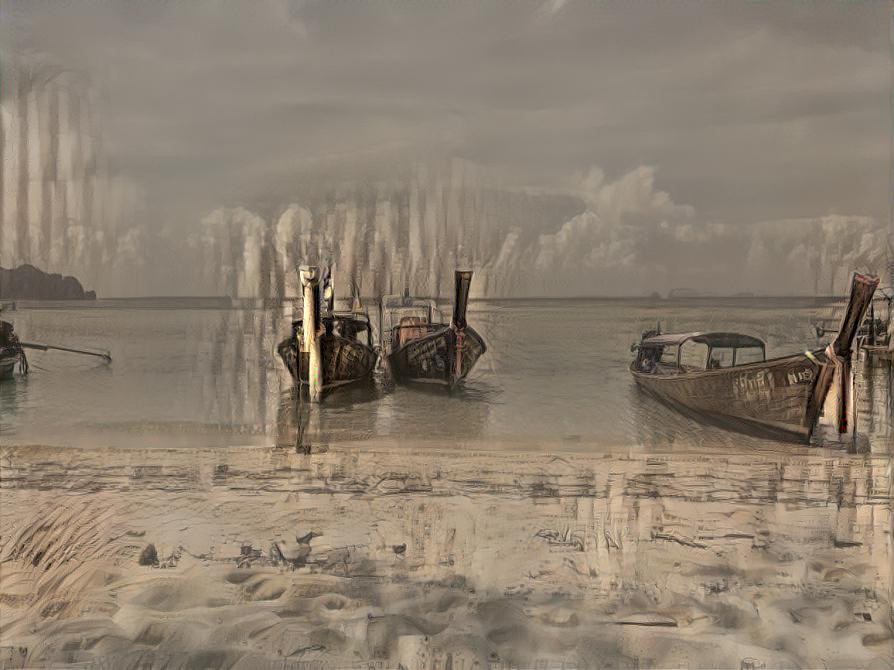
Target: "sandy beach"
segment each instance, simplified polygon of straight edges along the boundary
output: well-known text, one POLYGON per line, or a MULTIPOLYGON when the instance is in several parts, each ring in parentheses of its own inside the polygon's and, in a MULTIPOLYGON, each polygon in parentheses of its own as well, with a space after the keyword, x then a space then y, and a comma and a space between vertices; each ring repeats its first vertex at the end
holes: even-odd
POLYGON ((78 449, 26 446, 2 449, 0 528, 2 667, 362 668, 670 668, 888 668, 893 664, 891 458, 803 448, 735 453, 614 451, 609 457, 549 452, 504 453, 422 442, 414 449, 385 442, 334 445, 310 455, 262 447, 218 449, 78 449))

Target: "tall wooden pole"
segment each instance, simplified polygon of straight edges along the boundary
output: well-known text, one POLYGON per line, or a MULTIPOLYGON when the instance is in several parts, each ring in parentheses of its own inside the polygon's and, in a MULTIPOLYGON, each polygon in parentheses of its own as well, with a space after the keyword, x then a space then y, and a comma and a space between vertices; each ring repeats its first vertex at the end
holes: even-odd
POLYGON ((320 345, 321 326, 319 292, 319 272, 317 267, 305 266, 300 269, 300 277, 303 290, 303 315, 301 351, 308 353, 308 365, 307 378, 309 399, 313 402, 320 402, 322 395, 322 363, 320 345))

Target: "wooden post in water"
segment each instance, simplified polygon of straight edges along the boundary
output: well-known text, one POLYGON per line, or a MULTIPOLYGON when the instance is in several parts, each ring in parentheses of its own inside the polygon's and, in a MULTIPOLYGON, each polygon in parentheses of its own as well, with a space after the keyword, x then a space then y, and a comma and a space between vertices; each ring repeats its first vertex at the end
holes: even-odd
POLYGON ((836 338, 826 349, 827 362, 822 366, 815 384, 811 404, 817 414, 821 409, 833 382, 837 377, 837 393, 836 422, 839 433, 846 433, 848 429, 848 391, 850 375, 850 360, 852 352, 851 348, 871 302, 873 294, 879 282, 877 277, 853 273, 849 300, 836 338))
POLYGON ((299 352, 299 368, 300 366, 300 352, 306 352, 308 356, 308 363, 307 378, 309 399, 313 402, 320 402, 322 394, 322 363, 320 345, 321 324, 320 313, 319 278, 318 268, 310 266, 303 266, 300 270, 300 278, 303 290, 303 310, 302 341, 299 352))

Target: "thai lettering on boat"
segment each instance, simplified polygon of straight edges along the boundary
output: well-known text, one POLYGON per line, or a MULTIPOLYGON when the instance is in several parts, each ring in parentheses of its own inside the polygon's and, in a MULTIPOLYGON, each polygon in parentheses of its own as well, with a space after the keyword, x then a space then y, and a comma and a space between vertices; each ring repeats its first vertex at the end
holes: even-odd
POLYGON ((807 367, 797 369, 788 371, 787 376, 788 385, 803 384, 808 383, 812 381, 814 376, 813 369, 807 367))
POLYGON ((772 375, 767 370, 760 370, 739 375, 733 378, 736 390, 739 395, 746 395, 759 394, 768 391, 774 387, 772 375))

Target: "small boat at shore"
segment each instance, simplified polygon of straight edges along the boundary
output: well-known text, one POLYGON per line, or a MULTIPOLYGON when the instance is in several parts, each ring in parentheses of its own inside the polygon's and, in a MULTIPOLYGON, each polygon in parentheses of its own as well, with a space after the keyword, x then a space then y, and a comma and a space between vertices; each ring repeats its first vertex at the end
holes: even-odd
POLYGON ((444 323, 433 301, 414 299, 406 295, 402 299, 386 298, 382 304, 383 321, 388 320, 388 338, 384 345, 388 369, 395 382, 426 384, 452 389, 463 381, 487 349, 482 337, 465 321, 472 275, 472 271, 456 271, 453 316, 450 323, 444 323))
MULTIPOLYGON (((354 311, 343 313, 332 311, 322 315, 319 269, 315 267, 303 267, 300 271, 303 294, 302 318, 292 322, 292 334, 278 344, 277 351, 298 386, 307 389, 310 401, 321 401, 323 394, 339 387, 370 380, 378 358, 377 353, 373 346, 371 325, 368 317, 365 313, 354 311)), ((333 296, 327 296, 326 303, 331 307, 334 303, 333 296)))
POLYGON ((27 370, 27 360, 24 350, 15 333, 11 323, 4 321, 0 321, 0 380, 9 378, 13 376, 17 364, 24 374, 27 370))
POLYGON ((112 359, 109 351, 95 351, 55 345, 21 341, 16 334, 12 323, 5 321, 0 321, 0 380, 12 378, 15 371, 16 364, 18 364, 21 374, 27 375, 30 369, 24 349, 34 349, 44 351, 59 351, 102 358, 106 363, 111 363, 112 359))
POLYGON ((662 334, 660 329, 646 332, 632 348, 636 355, 629 369, 636 383, 647 392, 679 411, 730 429, 778 438, 809 442, 834 378, 838 381, 838 402, 837 422, 839 432, 847 432, 847 400, 851 349, 878 284, 878 278, 855 274, 852 280, 850 298, 835 339, 828 347, 766 360, 766 348, 763 341, 753 336, 727 332, 698 332, 662 334))

